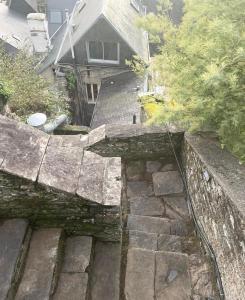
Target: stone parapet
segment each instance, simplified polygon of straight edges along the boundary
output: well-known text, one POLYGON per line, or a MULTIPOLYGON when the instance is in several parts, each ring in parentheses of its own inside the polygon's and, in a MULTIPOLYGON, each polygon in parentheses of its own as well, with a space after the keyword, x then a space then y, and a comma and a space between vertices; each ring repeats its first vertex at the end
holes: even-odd
MULTIPOLYGON (((102 156, 111 157, 111 156, 120 157, 127 159, 137 159, 159 157, 166 160, 172 161, 174 157, 169 137, 168 129, 163 126, 146 126, 141 124, 133 125, 115 125, 108 124, 97 128, 90 132, 88 136, 89 136, 88 144, 86 148, 87 150, 92 151, 102 156)), ((175 150, 179 153, 184 134, 182 130, 171 128, 170 133, 175 150)))
POLYGON ((215 140, 198 135, 192 136, 187 134, 185 140, 183 147, 183 159, 188 186, 191 198, 193 202, 195 212, 199 221, 207 236, 209 241, 215 252, 224 287, 225 295, 227 300, 240 300, 244 299, 245 282, 245 201, 245 166, 239 165, 238 160, 226 151, 221 149, 219 145, 215 140))

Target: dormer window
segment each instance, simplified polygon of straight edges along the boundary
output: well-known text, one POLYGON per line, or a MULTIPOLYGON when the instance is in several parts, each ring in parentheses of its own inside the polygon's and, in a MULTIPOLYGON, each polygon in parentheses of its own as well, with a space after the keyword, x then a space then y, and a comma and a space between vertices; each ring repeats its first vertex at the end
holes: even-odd
POLYGON ((88 61, 90 63, 95 63, 114 64, 119 64, 120 62, 120 44, 118 43, 110 42, 92 41, 88 41, 90 42, 86 42, 86 46, 88 61))

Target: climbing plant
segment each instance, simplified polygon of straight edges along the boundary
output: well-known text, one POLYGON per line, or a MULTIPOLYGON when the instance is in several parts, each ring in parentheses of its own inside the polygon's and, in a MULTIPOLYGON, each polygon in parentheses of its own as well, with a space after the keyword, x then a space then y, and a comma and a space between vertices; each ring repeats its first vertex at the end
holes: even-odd
POLYGON ((159 0, 158 11, 157 15, 149 14, 139 20, 139 25, 149 31, 151 40, 162 44, 159 48, 160 52, 153 60, 153 69, 158 75, 158 84, 166 87, 166 99, 163 110, 155 116, 154 122, 177 122, 191 131, 204 130, 212 130, 218 133, 222 147, 226 147, 230 150, 244 162, 245 158, 245 39, 245 0, 185 0, 183 22, 178 26, 173 24, 170 19, 171 1, 159 0))
POLYGON ((40 112, 46 113, 48 116, 53 117, 57 114, 68 112, 68 100, 60 93, 56 92, 52 85, 48 80, 37 74, 35 67, 36 62, 34 58, 22 51, 13 56, 6 53, 4 49, 0 45, 0 80, 3 84, 0 88, 0 93, 4 94, 8 99, 8 105, 11 112, 24 119, 31 113, 40 112))

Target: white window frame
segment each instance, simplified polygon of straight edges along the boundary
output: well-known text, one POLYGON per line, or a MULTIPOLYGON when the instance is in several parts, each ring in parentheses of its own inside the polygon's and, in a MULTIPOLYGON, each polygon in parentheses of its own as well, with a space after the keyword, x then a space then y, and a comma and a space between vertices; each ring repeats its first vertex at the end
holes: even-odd
MULTIPOLYGON (((89 63, 93 63, 108 64, 113 64, 117 65, 120 64, 120 43, 117 43, 117 60, 111 60, 99 59, 95 59, 90 57, 89 43, 91 42, 87 41, 86 44, 86 49, 88 61, 89 63)), ((104 56, 104 43, 106 42, 98 41, 102 43, 103 53, 103 58, 104 56)), ((109 41, 108 43, 110 43, 109 41)), ((113 43, 112 41, 111 43, 113 43)))
POLYGON ((87 100, 88 104, 96 104, 98 97, 100 89, 100 85, 97 83, 86 83, 86 90, 87 100), (93 85, 97 85, 97 97, 95 100, 94 94, 94 90, 93 85), (92 98, 93 99, 89 99, 88 92, 88 85, 90 85, 91 92, 92 98))

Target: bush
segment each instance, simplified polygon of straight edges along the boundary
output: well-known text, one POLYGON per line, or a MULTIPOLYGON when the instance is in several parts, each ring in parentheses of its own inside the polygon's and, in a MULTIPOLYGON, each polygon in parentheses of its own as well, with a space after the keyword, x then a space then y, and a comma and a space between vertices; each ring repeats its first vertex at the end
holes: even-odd
POLYGON ((8 88, 10 92, 8 95, 8 105, 11 111, 11 112, 24 119, 29 115, 33 113, 40 112, 46 113, 50 117, 54 117, 58 114, 63 113, 68 113, 69 106, 68 101, 64 96, 52 89, 51 83, 46 80, 37 74, 34 68, 36 62, 33 57, 28 56, 24 51, 20 51, 17 55, 13 56, 8 55, 0 46, 0 79, 8 88))
POLYGON ((245 44, 245 0, 186 0, 183 19, 180 26, 173 25, 167 16, 171 6, 170 1, 160 0, 160 9, 158 15, 149 15, 139 21, 140 25, 150 31, 152 40, 163 41, 160 54, 155 57, 153 67, 159 76, 159 85, 165 85, 167 92, 167 99, 165 103, 163 112, 155 118, 155 122, 177 122, 191 131, 204 130, 213 130, 218 133, 222 147, 226 147, 230 150, 244 162, 245 158, 245 44))

